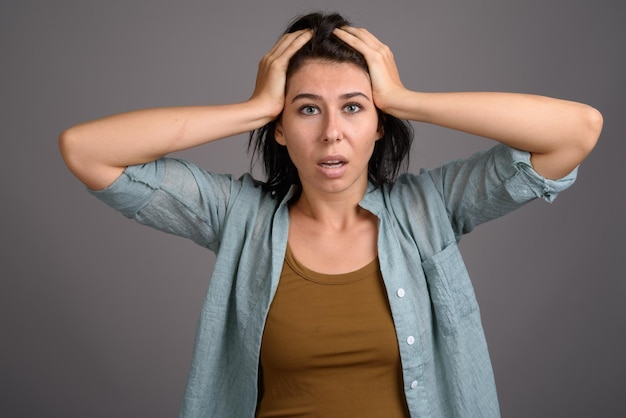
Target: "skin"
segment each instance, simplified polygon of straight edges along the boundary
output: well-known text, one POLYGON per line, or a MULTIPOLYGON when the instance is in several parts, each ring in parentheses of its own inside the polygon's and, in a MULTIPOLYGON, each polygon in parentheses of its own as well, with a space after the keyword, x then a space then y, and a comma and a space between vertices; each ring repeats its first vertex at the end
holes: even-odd
POLYGON ((401 81, 391 50, 365 29, 345 27, 334 31, 335 35, 364 55, 370 69, 375 103, 382 110, 399 118, 434 124, 495 140, 532 153, 531 161, 535 170, 546 178, 557 179, 571 172, 591 152, 599 137, 603 122, 601 114, 595 109, 585 104, 529 94, 488 92, 436 93, 413 92, 405 88, 401 81))
POLYGON ((170 153, 191 148, 223 138, 247 132, 261 127, 278 117, 283 108, 287 66, 292 55, 312 38, 311 30, 303 30, 284 35, 260 61, 255 89, 249 100, 239 103, 216 106, 186 106, 140 110, 114 115, 80 124, 67 129, 59 136, 59 147, 65 162, 72 173, 90 189, 99 190, 111 185, 127 166, 150 162, 170 153))
POLYGON ((383 135, 378 130, 378 116, 372 98, 371 84, 367 73, 353 64, 341 63, 333 63, 317 60, 311 60, 292 76, 286 94, 286 102, 283 114, 275 133, 276 140, 281 144, 287 146, 291 159, 299 170, 299 175, 305 190, 317 188, 319 193, 352 193, 358 198, 363 195, 367 182, 367 165, 373 151, 375 142, 383 135), (335 160, 341 161, 341 164, 327 164, 335 160))
POLYGON ((285 112, 276 132, 277 140, 287 147, 302 179, 303 195, 290 209, 289 243, 296 258, 307 267, 323 273, 341 273, 361 267, 376 256, 377 219, 357 206, 366 188, 366 161, 376 139, 380 138, 371 115, 375 107, 398 118, 433 124, 492 139, 531 153, 531 161, 535 170, 547 178, 557 179, 571 172, 593 150, 602 128, 602 116, 597 110, 585 104, 534 95, 492 92, 430 93, 407 90, 401 81, 391 50, 365 29, 346 27, 335 30, 334 34, 364 55, 370 75, 348 64, 328 64, 313 60, 286 80, 286 69, 293 54, 311 39, 311 30, 304 30, 284 35, 263 58, 259 64, 255 89, 248 101, 227 105, 149 109, 116 115, 78 125, 63 132, 59 139, 61 153, 68 167, 84 184, 93 189, 101 189, 111 184, 128 165, 150 162, 172 152, 190 148, 262 127, 285 112), (319 162, 328 156, 348 164, 336 168, 321 167, 319 162), (352 112, 346 104, 357 102, 364 104, 363 110, 352 112), (346 102, 344 93, 360 93, 346 102), (342 75, 347 72, 354 76, 349 78, 342 75))
POLYGON ((338 273, 354 271, 376 258, 376 242, 377 230, 375 217, 358 207, 368 183, 368 163, 373 151, 375 143, 383 135, 378 129, 378 117, 373 100, 371 82, 368 74, 356 65, 345 63, 332 63, 312 59, 291 76, 286 93, 284 111, 275 133, 276 140, 287 148, 291 158, 297 168, 302 184, 302 196, 290 209, 291 219, 289 237, 289 244, 294 255, 299 261, 308 267, 322 273, 338 273))

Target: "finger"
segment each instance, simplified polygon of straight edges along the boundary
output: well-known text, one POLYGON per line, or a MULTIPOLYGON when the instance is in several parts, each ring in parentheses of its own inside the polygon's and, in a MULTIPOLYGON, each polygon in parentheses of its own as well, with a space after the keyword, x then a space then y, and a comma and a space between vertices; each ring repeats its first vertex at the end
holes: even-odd
POLYGON ((361 53, 367 62, 374 92, 374 100, 379 106, 384 107, 378 100, 389 92, 399 88, 403 88, 393 54, 390 48, 365 29, 349 27, 342 27, 334 31, 335 35, 349 46, 361 53))
POLYGON ((275 43, 272 47, 269 52, 273 52, 280 48, 283 45, 298 37, 301 34, 307 31, 306 29, 302 29, 304 30, 300 30, 283 34, 275 43))
POLYGON ((387 67, 388 71, 395 72, 392 68, 395 64, 391 49, 368 31, 364 29, 349 27, 343 27, 334 30, 335 35, 347 44, 362 54, 370 67, 370 71, 373 69, 372 66, 377 66, 381 65, 387 67))
POLYGON ((354 48, 365 46, 374 50, 378 50, 387 47, 379 39, 372 34, 367 29, 346 26, 335 29, 334 34, 354 48))
POLYGON ((288 55, 289 59, 290 58, 308 42, 312 39, 313 35, 313 31, 310 29, 306 29, 301 31, 295 32, 297 35, 292 39, 290 43, 287 44, 281 55, 283 54, 288 55))
POLYGON ((261 60, 258 67, 254 96, 265 95, 276 97, 283 96, 286 73, 290 59, 303 45, 311 39, 312 35, 312 31, 307 29, 286 34, 281 37, 272 48, 261 60))
POLYGON ((265 56, 269 58, 274 58, 280 56, 290 48, 292 51, 291 55, 298 50, 312 38, 312 30, 308 29, 301 30, 285 34, 279 40, 265 56))

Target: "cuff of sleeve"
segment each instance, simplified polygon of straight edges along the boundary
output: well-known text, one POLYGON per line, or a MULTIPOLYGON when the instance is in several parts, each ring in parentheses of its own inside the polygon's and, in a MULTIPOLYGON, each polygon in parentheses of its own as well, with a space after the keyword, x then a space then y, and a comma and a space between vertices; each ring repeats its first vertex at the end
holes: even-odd
POLYGON ((155 190, 159 188, 165 169, 165 163, 162 159, 147 164, 131 166, 127 167, 121 175, 109 186, 101 190, 95 190, 87 189, 90 193, 127 217, 132 219, 150 200, 155 190))
POLYGON ((522 175, 525 184, 519 184, 515 186, 525 188, 521 191, 522 195, 531 193, 536 197, 540 197, 549 202, 553 202, 559 193, 570 187, 575 182, 577 175, 578 167, 574 168, 570 173, 560 179, 554 180, 548 179, 542 176, 533 169, 530 158, 530 153, 513 148, 507 147, 511 155, 512 161, 518 173, 522 175))

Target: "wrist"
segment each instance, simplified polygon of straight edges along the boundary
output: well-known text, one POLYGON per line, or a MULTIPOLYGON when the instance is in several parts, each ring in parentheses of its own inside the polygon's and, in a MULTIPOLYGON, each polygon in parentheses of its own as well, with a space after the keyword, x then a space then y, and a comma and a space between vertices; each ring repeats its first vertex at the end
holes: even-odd
POLYGON ((407 89, 401 89, 387 94, 384 100, 381 100, 382 104, 378 106, 382 111, 398 118, 415 121, 425 121, 426 116, 423 110, 423 106, 426 98, 424 93, 415 92, 407 89))
POLYGON ((256 128, 261 127, 277 118, 282 112, 284 107, 283 102, 277 102, 256 97, 252 97, 247 101, 244 104, 252 116, 255 121, 256 128))

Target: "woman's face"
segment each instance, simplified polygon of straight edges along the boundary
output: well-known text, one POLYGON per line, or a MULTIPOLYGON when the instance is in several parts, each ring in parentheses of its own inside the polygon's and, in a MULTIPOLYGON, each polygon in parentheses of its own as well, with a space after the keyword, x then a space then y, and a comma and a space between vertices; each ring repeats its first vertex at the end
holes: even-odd
POLYGON ((369 76, 362 68, 350 63, 340 63, 314 59, 308 61, 292 75, 287 84, 284 110, 275 132, 277 142, 287 147, 290 156, 298 171, 304 193, 315 190, 320 192, 329 193, 347 192, 362 195, 367 187, 368 163, 373 151, 375 143, 382 135, 379 129, 378 117, 372 96, 372 90, 369 76))

